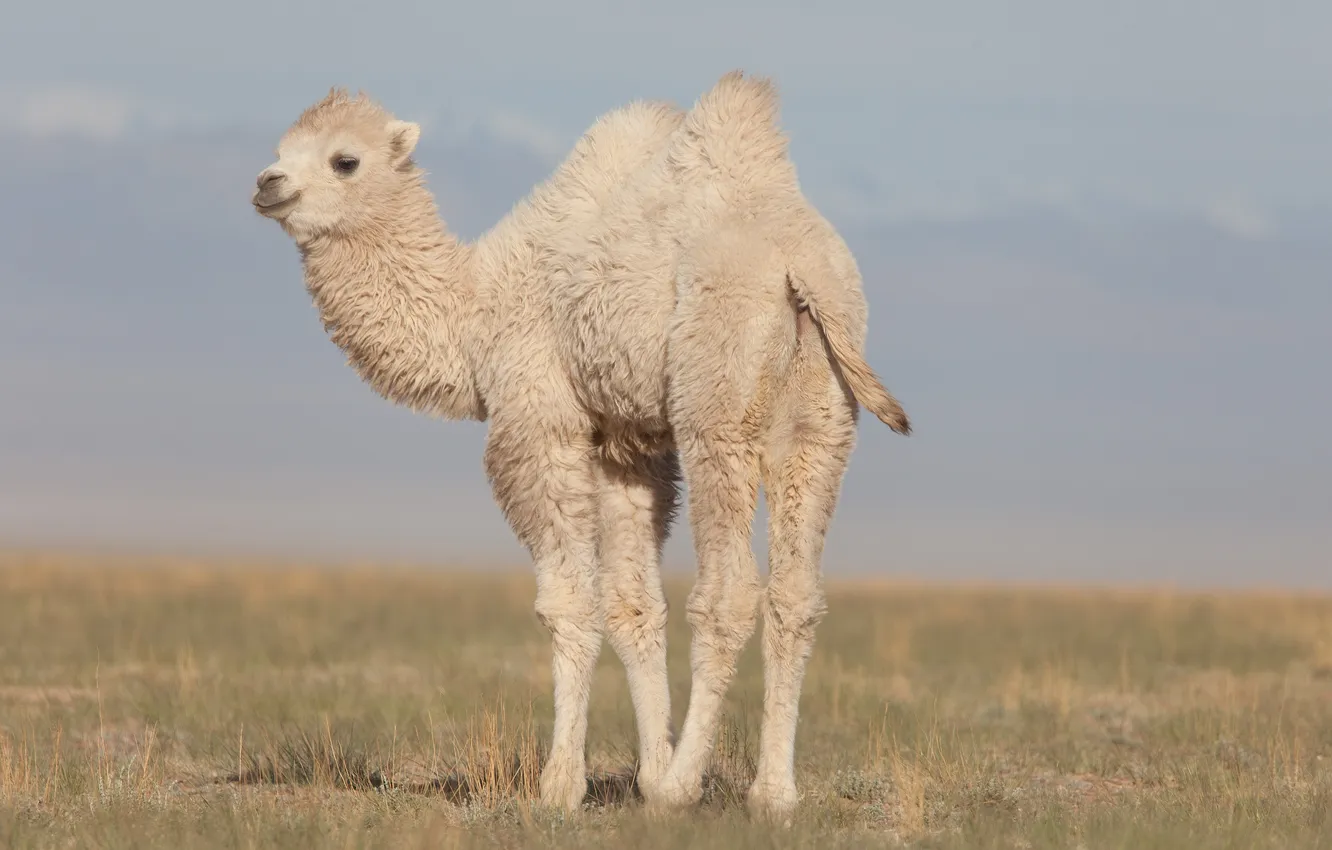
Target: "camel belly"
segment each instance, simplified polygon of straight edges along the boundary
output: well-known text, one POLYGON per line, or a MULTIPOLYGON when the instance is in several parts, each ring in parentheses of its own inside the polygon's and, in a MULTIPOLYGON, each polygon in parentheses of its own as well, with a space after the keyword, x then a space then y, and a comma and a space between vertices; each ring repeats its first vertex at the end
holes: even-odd
POLYGON ((565 358, 579 403, 605 433, 624 433, 629 440, 636 434, 650 441, 669 430, 667 417, 666 376, 667 338, 675 302, 673 282, 669 278, 593 281, 557 307, 565 358))
POLYGON ((666 336, 669 313, 659 321, 649 324, 637 322, 591 328, 575 343, 570 372, 580 405, 607 429, 656 432, 667 428, 666 368, 666 336))

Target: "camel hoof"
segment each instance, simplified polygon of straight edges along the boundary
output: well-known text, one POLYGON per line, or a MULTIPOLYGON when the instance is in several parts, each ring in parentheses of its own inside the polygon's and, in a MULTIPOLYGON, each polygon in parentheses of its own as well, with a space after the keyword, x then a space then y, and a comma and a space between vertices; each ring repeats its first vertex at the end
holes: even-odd
POLYGON ((786 783, 762 783, 756 781, 751 787, 747 796, 747 807, 753 817, 788 828, 792 825, 793 817, 799 801, 799 797, 794 785, 786 783))
POLYGON ((702 785, 701 776, 690 780, 681 778, 671 773, 667 774, 650 793, 644 788, 644 798, 649 808, 658 811, 679 811, 696 805, 702 800, 702 785))
POLYGON ((545 807, 573 812, 580 811, 587 792, 587 777, 572 771, 548 769, 540 776, 540 804, 545 807))

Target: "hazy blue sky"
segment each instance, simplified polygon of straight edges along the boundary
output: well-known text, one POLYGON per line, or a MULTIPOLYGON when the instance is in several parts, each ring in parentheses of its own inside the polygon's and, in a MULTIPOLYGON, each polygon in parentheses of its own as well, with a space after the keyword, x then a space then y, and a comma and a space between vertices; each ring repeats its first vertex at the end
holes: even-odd
MULTIPOLYGON (((1332 450, 1329 446, 1332 288, 1332 4, 1309 2, 948 3, 531 3, 321 2, 185 4, 163 0, 67 1, 15 6, 0 35, 0 451, 0 539, 519 563, 525 559, 491 500, 479 465, 484 426, 434 422, 389 406, 360 383, 325 337, 302 289, 294 246, 247 207, 253 180, 288 122, 332 84, 364 88, 427 128, 420 155, 451 224, 476 236, 546 173, 599 112, 638 96, 689 101, 732 66, 776 77, 805 190, 843 231, 860 259, 871 307, 870 359, 911 412, 918 434, 906 440, 867 420, 826 556, 829 569, 957 577, 1332 585, 1332 450)), ((686 522, 669 548, 673 565, 691 565, 686 522)))

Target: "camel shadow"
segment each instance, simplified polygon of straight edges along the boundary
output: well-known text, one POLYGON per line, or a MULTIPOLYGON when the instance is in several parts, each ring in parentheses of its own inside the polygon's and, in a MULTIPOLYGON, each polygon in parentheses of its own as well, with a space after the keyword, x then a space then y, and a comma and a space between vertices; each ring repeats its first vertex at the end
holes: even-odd
MULTIPOLYGON (((478 785, 462 774, 455 773, 423 782, 395 784, 389 788, 402 793, 422 795, 439 795, 454 805, 467 805, 474 802, 487 802, 494 799, 493 789, 478 785)), ((642 802, 643 798, 639 789, 635 772, 608 772, 589 775, 583 805, 597 807, 619 807, 642 802)))
MULTIPOLYGON (((354 765, 341 765, 337 770, 324 772, 325 782, 340 790, 361 791, 440 797, 453 805, 464 806, 474 805, 493 806, 505 800, 534 795, 535 788, 522 789, 518 779, 521 774, 516 770, 502 777, 498 783, 493 775, 478 779, 459 770, 420 781, 392 781, 379 770, 356 770, 354 765)), ((644 798, 638 784, 636 768, 623 771, 611 771, 589 774, 583 807, 604 808, 622 807, 643 803, 644 798)), ((226 784, 245 786, 296 786, 317 784, 315 771, 278 772, 269 765, 256 765, 244 771, 231 773, 218 780, 226 784)), ((704 778, 704 793, 699 805, 707 808, 729 808, 741 801, 743 783, 710 771, 704 778)))
MULTIPOLYGON (((544 755, 530 748, 509 749, 504 747, 476 758, 463 757, 463 763, 430 768, 413 760, 383 759, 384 753, 347 734, 316 736, 297 731, 264 738, 264 745, 227 755, 232 768, 224 775, 214 775, 213 783, 245 786, 326 788, 332 790, 441 797, 454 805, 496 807, 517 800, 532 800, 539 797, 539 776, 545 760, 544 755)), ((588 776, 583 806, 596 808, 620 807, 644 802, 638 781, 638 763, 633 760, 627 769, 595 772, 588 776)), ((743 802, 743 793, 753 775, 753 765, 747 760, 730 759, 704 774, 702 807, 726 809, 743 802)))
MULTIPOLYGON (((504 769, 476 771, 452 771, 436 777, 412 781, 395 781, 359 754, 339 753, 318 753, 305 750, 284 752, 285 758, 254 758, 246 768, 223 775, 217 781, 224 784, 244 786, 324 786, 341 790, 438 796, 455 805, 493 805, 505 799, 535 796, 535 772, 516 759, 504 769)), ((637 781, 637 769, 589 774, 583 806, 614 807, 643 802, 637 781)))

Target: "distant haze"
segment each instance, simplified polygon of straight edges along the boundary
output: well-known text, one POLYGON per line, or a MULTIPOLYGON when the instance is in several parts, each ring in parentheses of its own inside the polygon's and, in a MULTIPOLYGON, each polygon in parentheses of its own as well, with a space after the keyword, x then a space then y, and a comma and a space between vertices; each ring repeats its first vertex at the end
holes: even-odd
MULTIPOLYGON (((77 1, 16 6, 0 35, 0 80, 0 123, 0 475, 0 541, 520 564, 526 559, 492 501, 480 466, 484 424, 437 422, 389 405, 360 382, 325 335, 302 287, 296 248, 247 204, 253 181, 288 122, 332 85, 362 87, 426 129, 419 155, 451 226, 476 237, 547 173, 598 113, 638 96, 688 102, 732 66, 774 75, 784 94, 784 119, 806 191, 844 233, 860 262, 871 307, 870 361, 909 410, 917 433, 904 440, 866 416, 825 557, 828 571, 962 578, 1332 586, 1332 393, 1332 155, 1331 5, 1291 1, 1278 14, 1232 0, 1078 7, 1052 2, 927 4, 670 4, 670 12, 583 0, 545 12, 531 4, 261 4, 251 0, 201 7, 146 0, 110 5, 77 1)), ((693 566, 685 513, 667 553, 672 566, 693 566)))

